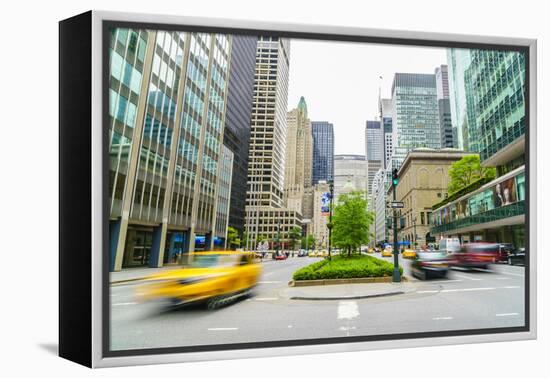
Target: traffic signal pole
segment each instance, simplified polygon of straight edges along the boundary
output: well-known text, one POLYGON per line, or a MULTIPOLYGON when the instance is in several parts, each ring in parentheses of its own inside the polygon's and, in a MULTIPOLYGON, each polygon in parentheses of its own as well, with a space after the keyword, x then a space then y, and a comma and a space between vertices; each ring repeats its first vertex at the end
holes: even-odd
MULTIPOLYGON (((393 247, 394 261, 394 265, 392 281, 395 282, 401 282, 401 278, 399 270, 399 264, 398 257, 399 249, 398 251, 397 228, 397 210, 395 207, 393 210, 393 236, 394 240, 393 247)), ((397 173, 398 173, 397 169, 393 169, 392 174, 392 182, 393 202, 396 202, 396 187, 398 183, 398 177, 397 173)))

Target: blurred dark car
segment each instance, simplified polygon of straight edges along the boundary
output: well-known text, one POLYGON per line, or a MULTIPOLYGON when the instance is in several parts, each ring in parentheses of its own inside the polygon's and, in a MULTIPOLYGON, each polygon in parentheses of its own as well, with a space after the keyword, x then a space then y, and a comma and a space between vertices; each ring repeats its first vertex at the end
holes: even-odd
POLYGON ((461 268, 476 268, 487 269, 489 265, 501 261, 501 251, 500 244, 496 243, 480 242, 468 243, 461 246, 460 251, 451 254, 452 265, 461 268))
POLYGON ((499 249, 499 258, 498 262, 500 262, 507 263, 509 254, 513 253, 515 249, 513 245, 510 243, 501 243, 499 249))
POLYGON ((411 267, 412 275, 417 278, 424 280, 432 278, 442 278, 446 277, 450 264, 452 261, 449 256, 445 251, 430 251, 428 252, 418 252, 416 259, 412 261, 411 267))
POLYGON ((298 257, 304 257, 308 256, 308 254, 306 250, 300 250, 298 253, 298 257))
POLYGON ((508 254, 508 264, 511 265, 520 265, 524 266, 525 264, 525 248, 520 248, 513 251, 508 254))

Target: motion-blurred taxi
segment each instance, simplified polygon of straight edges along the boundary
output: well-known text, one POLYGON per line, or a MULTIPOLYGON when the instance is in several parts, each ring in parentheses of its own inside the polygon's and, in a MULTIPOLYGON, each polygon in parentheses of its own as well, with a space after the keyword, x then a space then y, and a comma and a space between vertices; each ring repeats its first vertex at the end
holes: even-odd
POLYGON ((391 257, 393 256, 393 252, 392 249, 388 248, 384 248, 386 249, 382 250, 381 255, 383 257, 391 257))
POLYGON ((416 258, 417 255, 415 250, 409 249, 405 249, 402 254, 403 258, 408 258, 412 259, 416 258))
POLYGON ((193 261, 190 266, 179 269, 171 269, 149 277, 137 289, 137 298, 142 301, 158 299, 163 300, 174 306, 183 305, 200 302, 205 302, 210 310, 229 303, 240 296, 248 294, 257 283, 261 275, 262 267, 254 260, 254 253, 246 252, 216 251, 214 252, 198 252, 193 254, 193 261))

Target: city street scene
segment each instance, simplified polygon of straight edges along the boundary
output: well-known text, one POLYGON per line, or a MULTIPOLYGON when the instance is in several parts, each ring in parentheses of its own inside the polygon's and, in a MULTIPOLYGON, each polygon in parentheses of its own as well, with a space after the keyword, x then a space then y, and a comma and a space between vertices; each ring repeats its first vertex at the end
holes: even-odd
POLYGON ((111 30, 109 62, 109 249, 110 349, 114 351, 254 343, 439 332, 513 330, 525 326, 527 243, 525 219, 526 184, 525 175, 525 55, 515 51, 386 45, 259 36, 115 28, 111 30))

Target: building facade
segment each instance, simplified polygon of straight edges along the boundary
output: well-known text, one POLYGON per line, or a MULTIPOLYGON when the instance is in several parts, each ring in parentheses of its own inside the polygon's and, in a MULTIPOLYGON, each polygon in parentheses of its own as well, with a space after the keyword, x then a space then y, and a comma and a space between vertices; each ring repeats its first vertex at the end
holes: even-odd
POLYGON ((419 247, 435 241, 435 236, 431 235, 432 221, 432 206, 448 197, 447 188, 450 180, 448 172, 452 164, 468 154, 458 150, 432 149, 420 148, 409 152, 398 172, 399 180, 396 189, 396 200, 404 203, 404 207, 398 211, 400 220, 398 224, 398 240, 414 247, 419 247))
POLYGON ((366 121, 365 132, 365 152, 367 163, 367 189, 368 193, 371 193, 373 180, 376 173, 384 164, 384 131, 380 121, 366 121))
POLYGON ((448 69, 448 65, 442 65, 435 68, 438 107, 439 111, 439 119, 441 142, 441 148, 452 148, 456 147, 454 141, 452 119, 450 105, 449 92, 448 69))
POLYGON ((313 142, 312 184, 316 184, 322 181, 328 181, 332 180, 334 173, 334 133, 333 124, 325 121, 313 121, 311 123, 313 142))
POLYGON ((462 51, 452 50, 447 54, 457 61, 461 57, 460 64, 451 65, 450 76, 463 79, 456 81, 460 87, 451 92, 451 99, 457 108, 465 103, 468 122, 468 132, 462 134, 463 143, 479 151, 482 167, 496 167, 497 178, 481 186, 471 186, 471 190, 465 190, 460 197, 453 197, 446 203, 436 205, 434 210, 435 222, 432 232, 440 237, 456 236, 463 241, 487 241, 505 243, 511 243, 516 247, 525 247, 525 198, 527 191, 525 176, 525 59, 524 53, 486 50, 470 50, 466 56, 462 51))
POLYGON ((248 157, 249 152, 251 120, 256 54, 257 36, 250 36, 234 35, 232 42, 231 62, 228 85, 227 106, 223 143, 230 149, 234 156, 233 165, 233 173, 229 219, 228 225, 236 229, 241 237, 244 230, 247 181, 248 157))
POLYGON ((375 176, 372 187, 371 199, 373 211, 375 215, 374 230, 374 236, 373 240, 375 245, 382 244, 389 241, 387 223, 389 219, 389 215, 386 196, 388 183, 386 171, 385 169, 379 169, 375 176))
MULTIPOLYGON (((298 106, 287 114, 287 131, 285 161, 285 175, 284 188, 285 206, 290 209, 294 209, 302 214, 306 213, 304 198, 307 189, 311 188, 312 177, 313 139, 311 128, 311 123, 307 114, 307 105, 303 96, 301 97, 298 106)), ((307 194, 311 194, 309 190, 307 194)))
POLYGON ((365 155, 335 155, 334 160, 334 194, 336 201, 339 195, 349 193, 353 191, 361 191, 365 193, 367 192, 367 163, 365 155))
POLYGON ((284 208, 284 201, 285 156, 287 132, 287 116, 290 44, 289 39, 284 38, 260 36, 257 41, 253 100, 251 123, 251 136, 250 141, 246 199, 245 236, 247 249, 255 249, 261 236, 271 241, 275 240, 282 235, 287 235, 289 230, 294 226, 301 227, 301 212, 284 208))
POLYGON ((393 145, 405 148, 409 151, 418 147, 435 148, 440 148, 441 144, 436 78, 434 74, 395 73, 392 87, 392 97, 393 115, 392 119, 393 133, 393 145))
POLYGON ((177 262, 194 250, 196 237, 201 235, 206 241, 206 248, 213 248, 217 209, 219 181, 219 165, 225 122, 227 87, 231 54, 231 37, 217 34, 191 33, 125 29, 111 30, 110 40, 109 121, 109 157, 110 270, 117 271, 124 267, 143 266, 157 267, 170 262, 174 255, 170 248, 177 248, 177 262))
POLYGON ((393 104, 392 99, 379 99, 379 109, 381 122, 383 130, 384 154, 384 168, 388 168, 393 152, 393 104))
POLYGON ((328 230, 327 225, 329 220, 330 192, 329 184, 325 181, 321 181, 314 186, 313 204, 312 233, 315 239, 315 246, 319 249, 328 249, 328 230))

